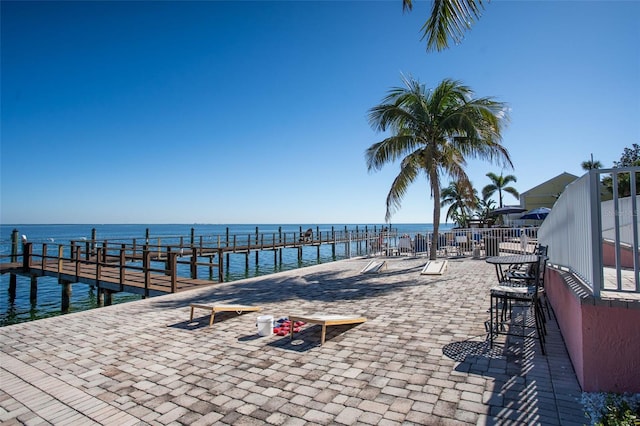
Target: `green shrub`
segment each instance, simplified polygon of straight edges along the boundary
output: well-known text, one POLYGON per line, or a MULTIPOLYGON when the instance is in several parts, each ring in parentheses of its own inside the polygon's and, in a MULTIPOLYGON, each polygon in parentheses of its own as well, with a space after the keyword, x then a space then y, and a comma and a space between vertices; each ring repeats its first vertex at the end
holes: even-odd
POLYGON ((634 410, 625 399, 616 397, 611 394, 607 396, 607 398, 600 422, 596 423, 597 425, 608 426, 631 426, 640 425, 640 406, 636 406, 634 410))
POLYGON ((609 393, 591 393, 593 394, 583 393, 582 398, 582 402, 585 407, 586 415, 591 421, 591 425, 596 426, 640 426, 640 394, 624 394, 624 395, 609 393))

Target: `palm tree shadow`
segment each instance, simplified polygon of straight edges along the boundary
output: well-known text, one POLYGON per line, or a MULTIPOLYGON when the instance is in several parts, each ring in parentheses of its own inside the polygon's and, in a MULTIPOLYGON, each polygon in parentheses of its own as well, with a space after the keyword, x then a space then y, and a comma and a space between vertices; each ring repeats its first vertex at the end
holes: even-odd
POLYGON ((427 281, 416 279, 422 266, 411 266, 395 269, 375 274, 360 274, 356 272, 352 275, 347 276, 339 271, 326 271, 314 273, 301 272, 299 276, 285 275, 268 275, 248 281, 229 282, 219 286, 215 285, 205 288, 183 293, 181 298, 161 298, 157 300, 152 300, 153 309, 162 309, 188 306, 192 303, 235 303, 247 305, 259 305, 299 300, 327 303, 373 298, 396 291, 401 288, 435 284, 453 279, 453 277, 441 277, 427 281), (387 282, 383 279, 387 276, 395 278, 393 282, 387 282), (397 280, 397 276, 407 275, 405 279, 397 280))

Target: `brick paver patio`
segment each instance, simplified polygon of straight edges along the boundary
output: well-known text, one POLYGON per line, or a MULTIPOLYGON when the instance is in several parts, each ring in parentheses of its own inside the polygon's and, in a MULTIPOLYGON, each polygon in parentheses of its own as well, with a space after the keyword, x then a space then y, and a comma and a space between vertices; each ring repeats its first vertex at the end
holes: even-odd
POLYGON ((378 274, 359 274, 369 259, 353 259, 224 284, 187 293, 165 296, 0 328, 0 421, 4 424, 204 425, 209 424, 249 425, 268 424, 281 425, 420 424, 424 425, 505 424, 578 425, 586 424, 580 400, 580 389, 555 320, 548 321, 547 356, 542 355, 537 340, 502 337, 492 350, 486 341, 484 323, 488 318, 489 288, 496 280, 493 266, 471 258, 451 260, 443 276, 419 275, 426 258, 387 258, 388 269, 378 274), (276 319, 295 313, 361 314, 369 319, 361 325, 328 327, 326 344, 320 346, 319 326, 305 326, 292 342, 288 336, 257 336, 256 315, 272 314, 276 319), (189 303, 217 303, 261 304, 263 312, 239 315, 219 313, 211 329, 204 311, 189 323, 189 303))

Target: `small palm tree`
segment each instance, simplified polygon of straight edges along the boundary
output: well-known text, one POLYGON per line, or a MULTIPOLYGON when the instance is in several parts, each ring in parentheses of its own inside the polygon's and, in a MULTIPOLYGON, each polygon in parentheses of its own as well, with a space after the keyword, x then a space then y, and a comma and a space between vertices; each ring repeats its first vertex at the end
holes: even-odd
POLYGON ((391 131, 391 135, 369 147, 366 152, 368 170, 379 170, 387 163, 400 160, 400 170, 393 182, 386 199, 387 210, 385 218, 388 222, 392 214, 399 207, 409 185, 423 172, 430 184, 431 196, 434 200, 433 221, 433 231, 430 258, 435 261, 440 217, 440 189, 443 176, 448 176, 471 187, 465 168, 467 156, 503 163, 505 167, 513 165, 507 150, 501 143, 501 130, 506 119, 506 105, 489 98, 474 98, 471 89, 457 81, 445 79, 434 89, 428 90, 417 80, 403 77, 404 87, 391 88, 382 103, 369 110, 369 122, 375 131, 391 131))
POLYGON ((594 162, 593 155, 592 153, 590 159, 590 160, 583 161, 581 164, 582 169, 586 171, 593 169, 599 169, 603 167, 602 163, 600 161, 596 160, 594 162))
POLYGON ((471 216, 472 210, 477 206, 478 202, 477 191, 471 186, 466 184, 466 182, 456 181, 458 182, 450 182, 449 186, 441 189, 441 207, 449 206, 444 220, 451 219, 461 227, 466 227, 468 221, 471 216))
POLYGON ((491 217, 490 215, 491 211, 495 209, 495 201, 489 198, 483 198, 484 199, 479 200, 477 205, 477 209, 475 213, 477 216, 485 222, 489 221, 491 217))
POLYGON ((516 182, 517 178, 513 175, 502 176, 502 174, 499 176, 494 173, 490 172, 485 175, 493 182, 487 185, 482 189, 483 199, 487 199, 493 195, 496 191, 498 192, 499 208, 503 208, 503 191, 513 195, 517 199, 519 199, 519 192, 513 187, 507 185, 512 182, 516 182))

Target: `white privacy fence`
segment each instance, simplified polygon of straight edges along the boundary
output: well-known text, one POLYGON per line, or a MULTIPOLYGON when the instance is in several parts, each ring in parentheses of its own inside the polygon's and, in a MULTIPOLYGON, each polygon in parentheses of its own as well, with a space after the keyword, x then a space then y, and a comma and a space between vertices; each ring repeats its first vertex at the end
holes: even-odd
MULTIPOLYGON (((634 225, 638 226, 637 215, 633 215, 635 197, 627 197, 618 199, 617 209, 618 213, 616 213, 616 200, 602 201, 602 235, 605 240, 614 241, 620 241, 621 245, 634 246, 634 236, 637 232, 634 234, 634 225), (634 222, 634 216, 636 219, 634 222)), ((637 240, 635 245, 637 246, 637 240)))
POLYGON ((640 167, 593 170, 568 185, 539 229, 538 238, 541 244, 549 246, 550 263, 564 269, 568 269, 583 280, 591 289, 595 297, 599 297, 601 290, 640 293, 638 250, 638 215, 636 179, 640 177, 640 167), (606 188, 602 183, 603 178, 610 179, 612 191, 606 188), (602 202, 603 197, 612 199, 602 202))

